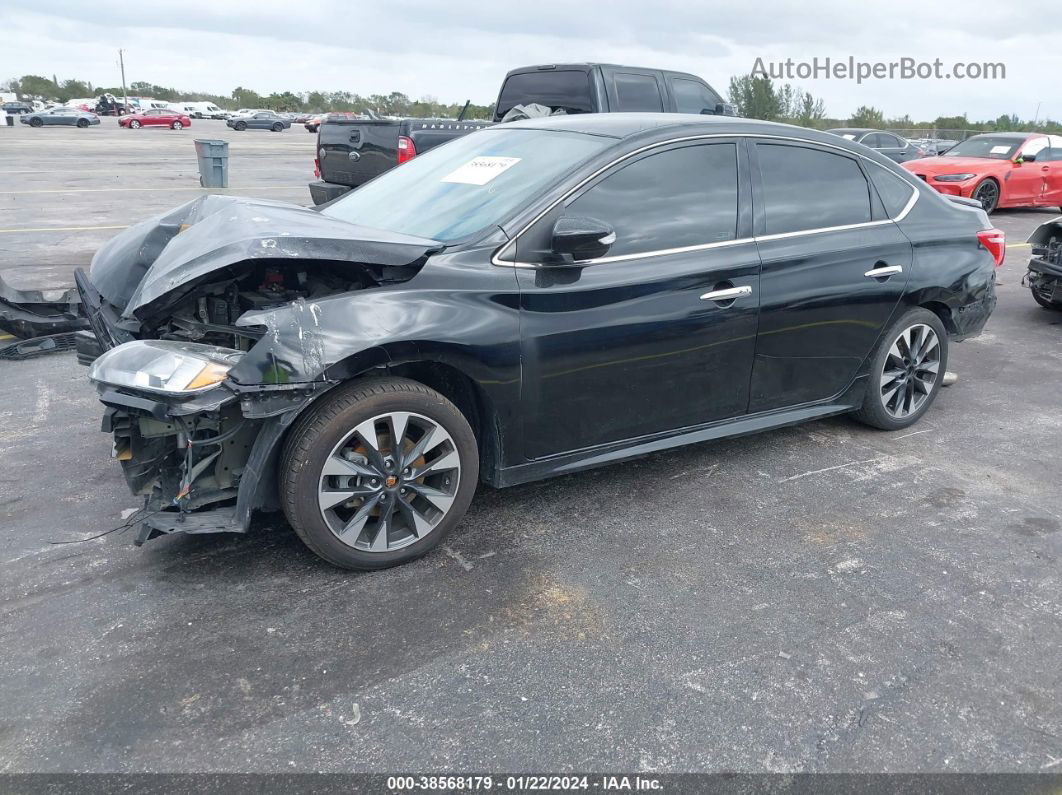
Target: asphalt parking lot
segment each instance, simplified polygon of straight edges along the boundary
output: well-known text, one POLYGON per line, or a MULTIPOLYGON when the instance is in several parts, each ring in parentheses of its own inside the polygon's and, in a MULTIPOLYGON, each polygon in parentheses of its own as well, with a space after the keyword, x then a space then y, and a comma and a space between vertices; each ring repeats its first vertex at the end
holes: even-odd
MULTIPOLYGON (((117 526, 137 503, 128 493, 99 426, 99 404, 70 353, 0 365, 0 718, 0 772, 45 771, 571 770, 706 771, 1047 771, 1062 769, 1062 618, 1059 382, 1062 316, 1038 308, 1020 282, 1027 249, 1013 247, 1000 274, 999 305, 983 336, 953 347, 951 365, 961 376, 914 429, 894 434, 873 431, 843 418, 660 454, 630 463, 501 491, 481 487, 467 517, 442 550, 412 565, 370 575, 337 571, 310 554, 279 519, 246 536, 170 537, 134 548, 130 531, 74 544, 117 526)), ((232 192, 307 203, 315 139, 303 131, 234 133, 215 122, 175 131, 123 131, 107 118, 100 130, 0 130, 0 273, 18 287, 69 285, 70 274, 116 228, 200 195, 191 140, 208 131, 233 141, 232 192)), ((1052 213, 1003 211, 993 217, 1016 244, 1052 213)))

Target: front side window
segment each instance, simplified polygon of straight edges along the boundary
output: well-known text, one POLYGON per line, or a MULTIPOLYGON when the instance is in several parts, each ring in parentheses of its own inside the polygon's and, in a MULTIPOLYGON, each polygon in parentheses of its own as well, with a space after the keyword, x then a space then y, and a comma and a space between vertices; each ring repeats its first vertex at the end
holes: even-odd
POLYGON ((1021 156, 1038 156, 1041 152, 1049 147, 1050 143, 1048 137, 1038 137, 1030 140, 1023 145, 1020 152, 1021 156))
POLYGON ((659 88, 656 78, 650 75, 626 73, 615 73, 614 82, 619 111, 642 112, 663 112, 663 106, 659 88))
POLYGON ((852 158, 805 147, 776 144, 756 144, 764 195, 763 199, 766 218, 766 235, 827 228, 871 221, 869 186, 857 162, 852 158))
POLYGON ((560 131, 499 126, 466 135, 426 152, 368 182, 320 210, 322 214, 362 225, 447 242, 459 240, 490 226, 503 223, 517 210, 537 198, 546 188, 616 141, 610 138, 560 131))
POLYGON ((738 191, 736 148, 733 143, 689 146, 652 154, 623 167, 609 175, 566 206, 565 214, 593 218, 609 223, 615 231, 616 239, 607 256, 637 254, 732 240, 736 238, 738 191))
POLYGON ((682 113, 700 114, 705 113, 715 114, 717 105, 723 100, 711 92, 705 85, 693 80, 682 78, 675 78, 670 82, 675 96, 677 112, 682 113))

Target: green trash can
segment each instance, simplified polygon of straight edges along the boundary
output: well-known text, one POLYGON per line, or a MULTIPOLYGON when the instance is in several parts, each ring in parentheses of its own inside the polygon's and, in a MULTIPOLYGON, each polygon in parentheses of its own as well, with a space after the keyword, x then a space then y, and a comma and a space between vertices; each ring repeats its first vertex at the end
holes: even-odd
POLYGON ((200 175, 200 185, 205 188, 228 188, 228 142, 222 140, 206 139, 197 139, 194 141, 200 175))

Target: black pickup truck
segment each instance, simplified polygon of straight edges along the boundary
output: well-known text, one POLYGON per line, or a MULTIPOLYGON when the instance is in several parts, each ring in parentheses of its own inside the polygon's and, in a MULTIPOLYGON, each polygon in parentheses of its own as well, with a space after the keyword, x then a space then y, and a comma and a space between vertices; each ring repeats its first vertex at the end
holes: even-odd
POLYGON ((315 205, 325 203, 385 171, 433 147, 505 119, 515 106, 542 105, 555 113, 656 112, 733 115, 732 109, 710 85, 695 75, 664 70, 593 63, 527 66, 510 71, 503 81, 492 122, 445 119, 393 118, 376 119, 330 118, 319 127, 315 175, 321 178, 308 186, 315 205))

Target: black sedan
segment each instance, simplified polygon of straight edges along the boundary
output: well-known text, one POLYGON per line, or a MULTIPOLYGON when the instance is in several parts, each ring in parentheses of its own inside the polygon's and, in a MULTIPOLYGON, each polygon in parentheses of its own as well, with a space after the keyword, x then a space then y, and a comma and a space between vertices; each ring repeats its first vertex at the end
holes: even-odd
POLYGON ((928 149, 893 133, 879 130, 863 128, 838 128, 827 131, 844 138, 864 145, 876 150, 883 155, 896 162, 903 162, 928 156, 930 153, 928 149))
POLYGON ((148 500, 139 541, 172 532, 246 531, 255 511, 281 508, 310 549, 340 567, 383 569, 435 548, 463 516, 480 479, 499 487, 613 463, 652 452, 843 413, 888 432, 907 428, 931 409, 947 366, 949 341, 979 334, 994 307, 994 270, 1003 257, 1003 238, 979 208, 945 198, 873 151, 824 133, 725 117, 613 114, 557 116, 489 128, 431 150, 319 209, 212 194, 122 232, 96 254, 90 273, 76 276, 94 331, 79 341, 79 358, 90 366, 128 483, 148 500))

